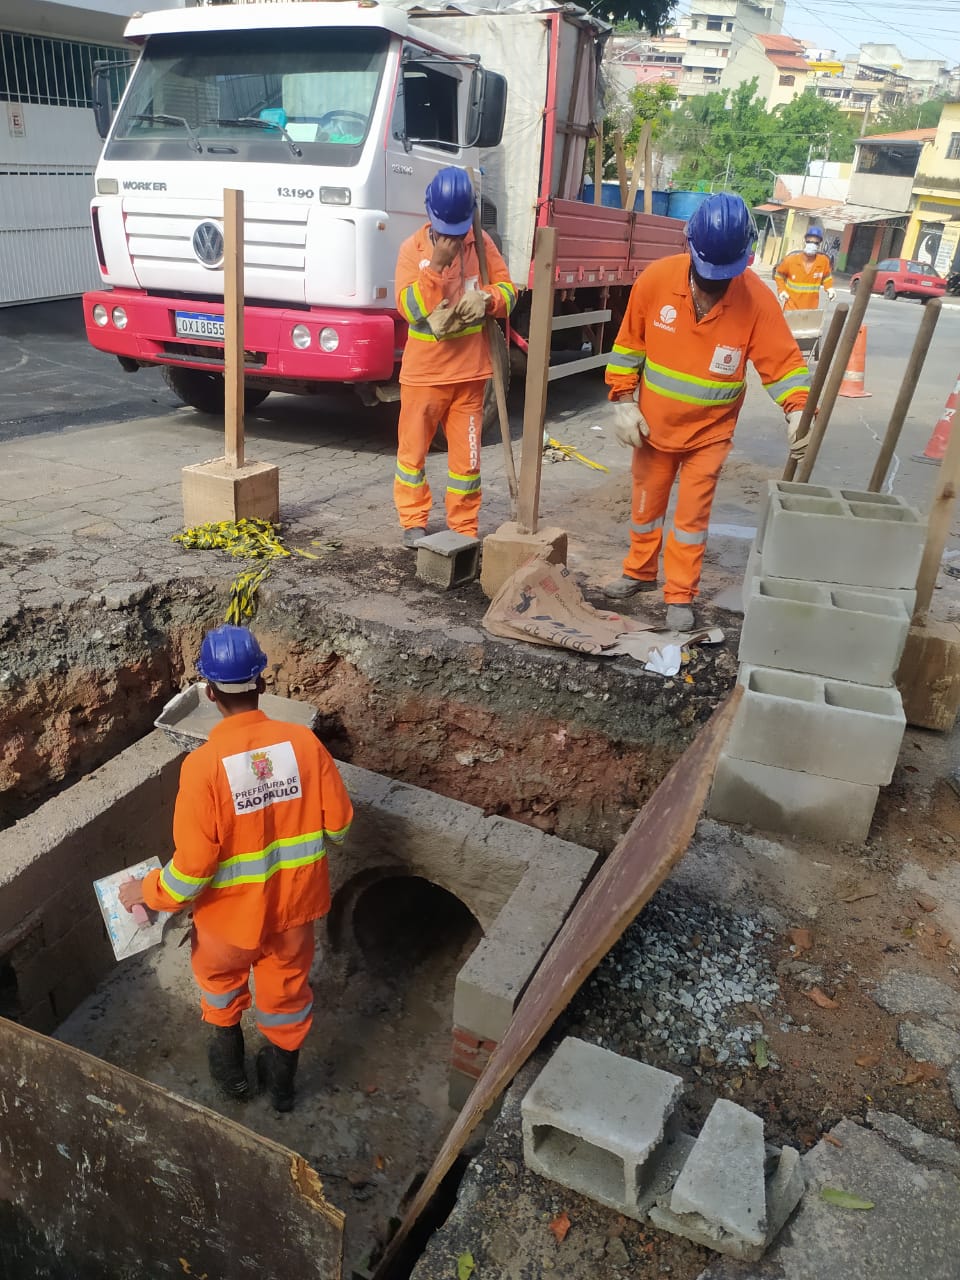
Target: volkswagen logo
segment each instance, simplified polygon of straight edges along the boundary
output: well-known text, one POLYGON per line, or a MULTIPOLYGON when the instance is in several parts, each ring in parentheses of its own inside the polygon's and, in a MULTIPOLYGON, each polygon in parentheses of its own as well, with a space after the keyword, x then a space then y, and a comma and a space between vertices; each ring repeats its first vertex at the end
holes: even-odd
POLYGON ((214 222, 206 221, 197 226, 192 237, 192 246, 196 257, 203 266, 211 269, 220 267, 223 263, 224 251, 224 238, 221 230, 214 222))

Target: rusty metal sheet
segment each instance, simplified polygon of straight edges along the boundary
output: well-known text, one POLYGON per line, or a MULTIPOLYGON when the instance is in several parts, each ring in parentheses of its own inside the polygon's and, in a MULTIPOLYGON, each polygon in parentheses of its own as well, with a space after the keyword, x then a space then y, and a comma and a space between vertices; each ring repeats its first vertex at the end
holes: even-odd
POLYGON ((388 1280, 402 1256, 405 1242, 472 1133, 589 975, 655 893, 688 846, 710 787, 718 758, 743 692, 738 685, 671 769, 593 879, 550 946, 518 1004, 512 1020, 462 1110, 375 1273, 374 1280, 388 1280))
POLYGON ((42 1276, 46 1280, 139 1280, 191 1276, 199 1280, 341 1280, 344 1215, 325 1199, 320 1179, 299 1154, 257 1135, 230 1120, 78 1050, 0 1018, 0 1277, 42 1276))

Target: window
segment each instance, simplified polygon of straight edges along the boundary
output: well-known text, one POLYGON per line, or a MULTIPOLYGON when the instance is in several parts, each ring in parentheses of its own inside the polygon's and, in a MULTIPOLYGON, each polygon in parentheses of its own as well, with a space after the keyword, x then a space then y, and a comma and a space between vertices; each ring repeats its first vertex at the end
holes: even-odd
POLYGON ((414 62, 406 66, 403 77, 403 95, 406 133, 409 139, 446 150, 456 150, 459 143, 457 100, 458 81, 452 76, 429 65, 414 62))
POLYGON ((779 77, 779 85, 784 87, 795 86, 795 76, 790 74, 781 74, 779 77))
MULTIPOLYGON (((130 54, 126 49, 0 31, 0 100, 41 105, 92 108, 91 87, 94 61, 107 61, 122 64, 129 63, 130 54)), ((111 76, 114 103, 118 102, 126 82, 129 67, 119 64, 111 76)))
POLYGON ((726 22, 726 32, 732 32, 734 28, 733 22, 726 22))
POLYGON ((946 153, 946 159, 960 159, 960 133, 951 133, 949 142, 946 153))
POLYGON ((855 170, 859 173, 871 173, 878 176, 913 177, 916 171, 920 153, 919 147, 875 146, 861 145, 859 159, 855 170))
POLYGON ((708 15, 706 22, 706 29, 710 31, 723 31, 723 20, 719 17, 709 17, 708 15))

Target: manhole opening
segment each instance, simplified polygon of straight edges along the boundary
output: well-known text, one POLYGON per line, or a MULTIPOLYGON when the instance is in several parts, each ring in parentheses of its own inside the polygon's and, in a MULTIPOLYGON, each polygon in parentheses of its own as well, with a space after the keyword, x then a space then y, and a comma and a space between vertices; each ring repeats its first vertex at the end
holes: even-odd
POLYGON ((21 1012, 17 976, 9 957, 0 957, 0 1017, 15 1020, 21 1012))
POLYGON ((453 893, 421 877, 413 876, 391 876, 377 881, 361 892, 353 912, 354 938, 370 970, 387 976, 408 974, 435 964, 445 964, 462 956, 479 942, 482 932, 472 913, 453 893))

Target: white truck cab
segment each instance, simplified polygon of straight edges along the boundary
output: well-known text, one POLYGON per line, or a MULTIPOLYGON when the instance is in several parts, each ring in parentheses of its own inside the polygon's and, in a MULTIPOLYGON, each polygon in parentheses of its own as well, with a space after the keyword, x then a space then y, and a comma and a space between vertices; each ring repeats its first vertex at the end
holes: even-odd
POLYGON ((180 398, 204 411, 223 411, 223 190, 236 187, 244 192, 245 349, 248 408, 276 389, 311 391, 328 382, 354 383, 371 400, 377 385, 392 381, 406 332, 394 304, 394 272, 399 246, 424 220, 424 190, 437 170, 449 164, 476 167, 479 149, 498 145, 503 128, 507 82, 468 55, 411 22, 402 11, 368 0, 334 2, 227 5, 160 11, 131 19, 125 34, 142 52, 112 123, 106 74, 97 83, 97 118, 105 144, 96 173, 92 226, 104 288, 84 295, 85 328, 93 346, 116 355, 127 369, 161 364, 180 398))

